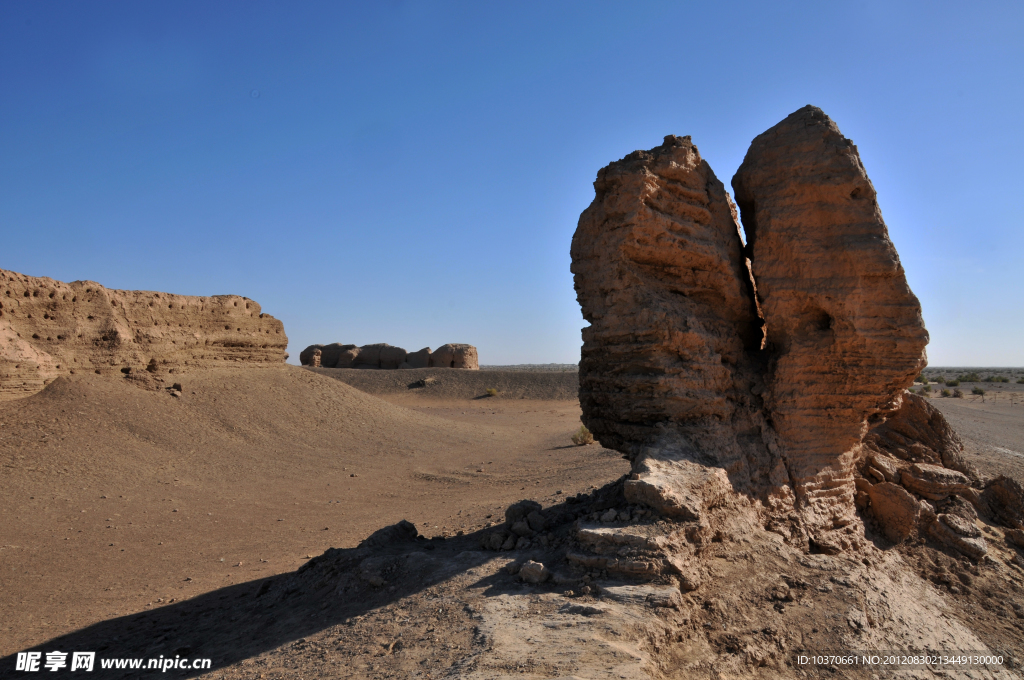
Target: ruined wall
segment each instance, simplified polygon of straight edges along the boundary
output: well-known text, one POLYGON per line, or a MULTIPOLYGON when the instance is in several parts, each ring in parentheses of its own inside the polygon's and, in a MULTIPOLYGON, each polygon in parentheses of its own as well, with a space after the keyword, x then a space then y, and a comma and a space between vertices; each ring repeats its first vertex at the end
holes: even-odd
POLYGON ((122 368, 165 370, 189 367, 224 365, 233 362, 260 363, 283 363, 288 342, 281 321, 261 312, 259 304, 247 298, 231 295, 200 297, 143 291, 110 290, 95 282, 81 281, 67 283, 0 270, 0 399, 18 398, 38 391, 55 378, 81 371, 118 373, 122 368))
POLYGON ((300 364, 305 365, 312 365, 315 350, 321 350, 321 366, 327 368, 396 369, 439 367, 478 370, 479 366, 477 349, 473 345, 463 344, 446 344, 433 351, 428 346, 413 353, 386 343, 378 343, 361 346, 333 343, 326 345, 315 344, 307 347, 300 354, 300 364))

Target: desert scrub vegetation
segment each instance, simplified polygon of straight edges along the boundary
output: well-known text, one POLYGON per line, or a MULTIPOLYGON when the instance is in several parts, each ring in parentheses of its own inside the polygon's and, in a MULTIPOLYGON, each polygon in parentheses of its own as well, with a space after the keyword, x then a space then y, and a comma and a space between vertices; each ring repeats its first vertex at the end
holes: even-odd
POLYGON ((978 373, 974 372, 969 372, 971 373, 962 374, 958 376, 957 380, 963 382, 980 382, 980 377, 978 373))
POLYGON ((951 397, 952 395, 951 391, 948 389, 942 389, 941 393, 942 397, 951 397))
POLYGON ((975 387, 970 391, 975 395, 979 395, 983 396, 985 394, 985 390, 979 387, 975 387))
POLYGON ((487 396, 490 397, 494 397, 498 395, 498 390, 495 388, 487 388, 485 391, 487 396))
POLYGON ((585 425, 581 425, 579 429, 570 437, 573 443, 578 446, 583 446, 588 445, 594 442, 594 438, 592 434, 585 425))
POLYGON ((963 393, 962 391, 958 389, 954 389, 953 392, 953 397, 956 398, 963 398, 963 393))
POLYGON ((1021 378, 1017 380, 1017 384, 1024 384, 1024 378, 1021 378))
POLYGON ((987 376, 982 382, 999 383, 1009 383, 1009 378, 1002 376, 987 376))
POLYGON ((960 382, 959 380, 954 379, 945 381, 945 385, 948 387, 955 387, 959 386, 960 382))

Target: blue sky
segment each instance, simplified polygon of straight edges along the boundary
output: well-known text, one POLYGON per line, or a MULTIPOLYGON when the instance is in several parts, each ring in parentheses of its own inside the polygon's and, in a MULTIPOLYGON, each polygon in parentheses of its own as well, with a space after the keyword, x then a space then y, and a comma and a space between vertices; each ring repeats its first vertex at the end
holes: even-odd
POLYGON ((596 170, 636 149, 656 147, 666 134, 690 135, 727 187, 752 138, 808 102, 822 107, 858 146, 931 334, 931 365, 1024 365, 1024 233, 1020 198, 1024 179, 1024 9, 1022 3, 568 2, 526 3, 42 2, 0 4, 0 268, 63 280, 90 279, 111 287, 203 295, 231 293, 249 296, 285 323, 293 359, 310 342, 389 343, 412 349, 457 341, 478 345, 482 364, 578 361, 582 321, 569 273, 569 244, 580 212, 590 203, 596 170))

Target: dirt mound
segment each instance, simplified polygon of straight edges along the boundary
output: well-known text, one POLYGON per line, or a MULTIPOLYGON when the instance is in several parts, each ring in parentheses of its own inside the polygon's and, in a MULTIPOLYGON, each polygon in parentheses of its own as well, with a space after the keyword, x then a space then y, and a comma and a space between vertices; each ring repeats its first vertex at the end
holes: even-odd
POLYGON ((32 394, 58 377, 84 373, 112 373, 149 370, 163 374, 188 367, 207 367, 235 363, 284 363, 288 341, 281 322, 264 313, 255 301, 235 295, 196 297, 146 291, 111 290, 91 281, 62 282, 0 270, 0 399, 13 399, 32 394))
POLYGON ((495 370, 457 371, 433 368, 396 371, 381 371, 350 369, 321 369, 309 369, 319 374, 339 380, 369 394, 414 394, 418 397, 438 399, 464 399, 493 398, 499 400, 517 399, 540 400, 578 400, 578 376, 576 372, 499 371, 495 370), (488 390, 496 390, 492 398, 488 390))

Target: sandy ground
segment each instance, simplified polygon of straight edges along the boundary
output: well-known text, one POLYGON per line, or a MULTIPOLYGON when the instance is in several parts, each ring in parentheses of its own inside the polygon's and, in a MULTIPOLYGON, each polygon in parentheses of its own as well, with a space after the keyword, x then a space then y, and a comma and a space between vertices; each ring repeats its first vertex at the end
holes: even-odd
POLYGON ((943 414, 962 438, 969 458, 985 473, 991 475, 1002 474, 1024 480, 1024 385, 1014 384, 994 386, 987 384, 967 384, 959 388, 967 394, 962 399, 934 397, 930 400, 943 414), (970 395, 971 387, 983 385, 987 393, 982 396, 970 395))
POLYGON ((401 394, 391 403, 298 367, 276 369, 214 370, 183 376, 183 397, 139 389, 126 381, 96 376, 59 380, 39 395, 1 405, 0 426, 0 657, 77 629, 291 570, 331 547, 350 547, 378 528, 408 518, 427 536, 470 531, 502 520, 504 507, 524 497, 551 500, 604 484, 624 473, 628 465, 615 451, 570 445, 569 436, 579 425, 580 407, 573 401, 509 399, 453 400, 401 394))
MULTIPOLYGON (((798 554, 746 521, 742 509, 721 509, 730 527, 700 548, 704 585, 682 596, 672 583, 632 584, 567 563, 579 527, 622 500, 614 481, 628 470, 618 453, 568 443, 580 417, 573 373, 312 370, 286 367, 274 369, 218 369, 183 376, 181 398, 98 375, 57 382, 38 395, 0 407, 0 677, 7 677, 18 650, 95 650, 108 657, 210 657, 212 672, 170 672, 168 676, 214 678, 431 678, 1018 677, 1009 667, 946 671, 796 667, 796 651, 908 648, 1002 649, 1024 659, 1024 576, 998 527, 983 527, 994 559, 979 565, 921 544, 892 548, 868 530, 880 550, 853 557, 798 554), (544 543, 511 552, 481 551, 481 542, 509 504, 525 497, 539 501, 562 522, 548 528, 544 543), (548 563, 556 574, 543 585, 525 584, 513 574, 526 558, 548 563), (357 548, 368 535, 403 519, 413 522, 420 536, 385 534, 357 548)), ((965 438, 970 458, 988 474, 1020 472, 1024 407, 1015 404, 1014 385, 998 388, 1000 397, 934 400, 965 438)), ((650 530, 675 532, 677 525, 650 517, 650 530)), ((96 677, 148 677, 121 670, 96 677)))
POLYGON ((321 369, 306 369, 342 381, 366 393, 394 397, 470 400, 489 399, 488 390, 493 390, 501 400, 544 400, 575 401, 578 397, 578 376, 577 372, 553 371, 530 372, 503 370, 454 371, 443 368, 401 370, 321 369))

